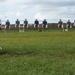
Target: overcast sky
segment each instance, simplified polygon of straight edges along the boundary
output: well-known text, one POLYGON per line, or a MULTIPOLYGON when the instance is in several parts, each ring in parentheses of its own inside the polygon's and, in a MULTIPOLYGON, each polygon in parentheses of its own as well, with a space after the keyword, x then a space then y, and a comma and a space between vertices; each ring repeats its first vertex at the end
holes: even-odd
POLYGON ((59 22, 57 21, 61 18, 62 20, 66 20, 70 19, 72 22, 75 18, 75 0, 0 0, 0 19, 5 20, 9 19, 11 23, 15 23, 15 21, 18 17, 19 20, 24 20, 26 18, 28 19, 29 23, 33 23, 35 19, 44 20, 42 19, 47 19, 48 22, 59 22))

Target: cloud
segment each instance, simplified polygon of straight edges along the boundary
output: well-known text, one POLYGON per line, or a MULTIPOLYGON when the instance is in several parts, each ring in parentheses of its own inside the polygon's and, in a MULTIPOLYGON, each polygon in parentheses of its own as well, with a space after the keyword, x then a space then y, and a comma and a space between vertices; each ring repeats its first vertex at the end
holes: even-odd
POLYGON ((63 5, 68 6, 72 5, 72 7, 75 3, 75 1, 73 0, 28 0, 30 1, 25 1, 21 2, 21 4, 28 5, 34 5, 32 6, 37 5, 42 5, 55 6, 65 6, 63 5))
POLYGON ((21 14, 18 10, 16 13, 16 16, 21 16, 21 14))
MULTIPOLYGON (((75 12, 74 14, 75 10, 74 11, 75 7, 75 1, 74 0, 70 0, 64 1, 65 0, 61 1, 57 0, 54 2, 53 1, 55 0, 51 1, 47 0, 49 1, 45 3, 44 1, 42 4, 39 5, 38 3, 38 11, 42 18, 46 18, 51 22, 54 21, 56 21, 57 23, 58 19, 62 18, 60 19, 67 19, 65 20, 69 19, 74 20, 75 12), (56 3, 56 1, 57 1, 57 2, 56 3), (45 17, 43 17, 43 16, 44 16, 45 17)), ((39 17, 40 20, 40 18, 38 15, 38 13, 34 16, 34 19, 36 15, 36 19, 37 18, 39 17)))
POLYGON ((69 18, 73 20, 75 15, 75 0, 14 0, 16 1, 12 0, 0 0, 0 8, 1 12, 0 10, 0 16, 5 15, 3 16, 7 15, 10 19, 11 17, 11 20, 14 15, 14 18, 20 17, 18 18, 24 18, 24 16, 25 16, 31 20, 32 22, 33 20, 31 19, 37 19, 35 18, 40 19, 44 19, 45 18, 51 22, 53 21, 55 21, 53 22, 58 21, 58 19, 62 18, 63 19, 68 19, 69 18))
POLYGON ((0 2, 4 2, 8 0, 0 0, 0 2))

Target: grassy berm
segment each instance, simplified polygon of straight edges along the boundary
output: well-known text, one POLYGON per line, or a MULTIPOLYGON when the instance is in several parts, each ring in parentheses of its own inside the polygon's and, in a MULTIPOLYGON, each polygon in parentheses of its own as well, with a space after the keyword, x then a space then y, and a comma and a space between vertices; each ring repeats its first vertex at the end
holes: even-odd
POLYGON ((61 30, 44 30, 41 32, 40 32, 33 30, 23 32, 23 33, 21 32, 9 30, 10 31, 0 32, 0 46, 4 48, 1 50, 0 51, 0 75, 75 75, 75 30, 69 30, 68 32, 64 32, 61 30))

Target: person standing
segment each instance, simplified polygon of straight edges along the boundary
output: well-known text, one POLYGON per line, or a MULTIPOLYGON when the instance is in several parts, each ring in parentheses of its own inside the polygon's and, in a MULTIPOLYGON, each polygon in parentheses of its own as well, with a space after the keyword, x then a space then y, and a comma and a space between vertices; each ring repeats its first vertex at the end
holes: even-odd
POLYGON ((73 26, 75 27, 75 19, 74 22, 73 26))
POLYGON ((34 22, 34 26, 36 29, 39 25, 39 21, 36 19, 34 22))
POLYGON ((60 19, 58 23, 58 28, 62 28, 63 23, 61 19, 60 19))
POLYGON ((42 24, 43 26, 43 28, 45 28, 47 27, 47 22, 45 18, 42 24))
POLYGON ((20 23, 21 22, 17 19, 15 23, 15 27, 19 27, 20 23))
POLYGON ((0 31, 1 29, 2 22, 0 18, 0 20, 0 31))
POLYGON ((2 24, 2 22, 0 18, 0 27, 2 24))
POLYGON ((71 23, 69 19, 67 23, 67 28, 71 28, 71 23))
POLYGON ((6 28, 10 28, 10 23, 8 19, 6 22, 6 28))
POLYGON ((27 28, 28 28, 28 20, 26 18, 24 22, 24 27, 27 28))

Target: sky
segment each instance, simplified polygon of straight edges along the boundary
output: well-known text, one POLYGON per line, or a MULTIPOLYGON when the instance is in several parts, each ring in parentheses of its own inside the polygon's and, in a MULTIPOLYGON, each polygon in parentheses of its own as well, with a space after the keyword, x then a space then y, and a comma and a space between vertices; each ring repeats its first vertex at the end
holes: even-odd
POLYGON ((7 20, 7 18, 10 22, 11 23, 15 23, 16 19, 19 19, 21 22, 22 23, 25 18, 30 22, 28 23, 34 23, 34 20, 37 19, 41 22, 42 21, 44 20, 42 19, 48 19, 46 20, 50 23, 54 22, 58 22, 60 18, 61 19, 64 21, 67 21, 69 19, 73 22, 75 18, 75 0, 0 0, 0 18, 3 22, 7 20))

